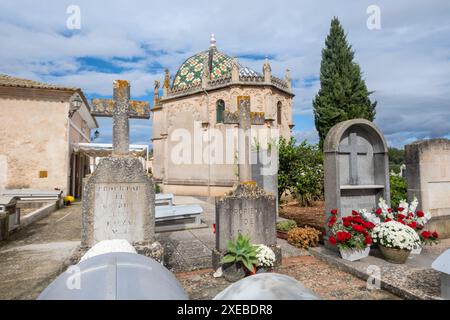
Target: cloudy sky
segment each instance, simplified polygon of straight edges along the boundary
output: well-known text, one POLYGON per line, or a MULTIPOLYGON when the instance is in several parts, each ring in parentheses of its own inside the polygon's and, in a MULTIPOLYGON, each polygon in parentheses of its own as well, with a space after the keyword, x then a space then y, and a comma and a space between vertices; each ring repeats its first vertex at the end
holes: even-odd
MULTIPOLYGON (((241 63, 261 72, 264 56, 269 56, 274 74, 282 77, 286 68, 290 68, 294 83, 294 109, 295 137, 313 142, 318 140, 313 120, 312 99, 318 90, 321 52, 332 16, 339 17, 356 52, 356 59, 363 71, 369 90, 375 91, 372 98, 378 100, 376 123, 383 131, 390 145, 400 147, 417 139, 450 136, 450 0, 410 1, 405 0, 299 1, 233 1, 176 1, 130 0, 126 1, 0 0, 0 72, 21 77, 82 88, 88 97, 109 97, 112 93, 112 80, 126 79, 131 81, 133 98, 152 100, 153 80, 163 78, 164 69, 168 67, 173 75, 184 60, 195 53, 209 48, 209 33, 215 33, 219 50, 229 55, 238 57, 241 63), (370 30, 367 26, 367 7, 376 4, 381 10, 381 30, 370 30), (71 5, 79 6, 81 13, 81 29, 72 30, 67 28, 67 8, 71 5)), ((133 120, 131 127, 131 143, 148 144, 151 136, 151 121, 133 120)), ((99 122, 101 135, 97 142, 111 142, 111 120, 101 118, 99 122)))

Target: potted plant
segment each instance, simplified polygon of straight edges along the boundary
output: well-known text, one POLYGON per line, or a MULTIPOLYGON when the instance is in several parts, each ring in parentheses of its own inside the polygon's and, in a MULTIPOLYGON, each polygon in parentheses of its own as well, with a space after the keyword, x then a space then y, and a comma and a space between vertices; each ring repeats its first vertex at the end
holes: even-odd
POLYGON ((287 240, 288 236, 288 232, 292 229, 296 227, 297 227, 297 223, 293 220, 285 220, 281 221, 276 224, 277 236, 278 238, 282 239, 287 240))
POLYGON ((355 261, 367 257, 370 251, 370 246, 372 243, 372 239, 370 233, 375 226, 374 222, 364 221, 358 212, 353 210, 352 215, 337 219, 337 210, 331 210, 331 216, 328 221, 328 226, 330 234, 328 238, 329 243, 338 247, 342 258, 349 261, 355 261))
POLYGON ((423 245, 438 243, 438 233, 424 230, 426 224, 431 218, 431 213, 417 210, 418 202, 416 197, 410 204, 405 200, 401 200, 397 209, 392 209, 387 205, 385 200, 381 198, 379 202, 378 208, 375 212, 371 212, 364 210, 360 212, 363 218, 376 224, 379 224, 383 222, 395 221, 408 226, 415 230, 421 239, 421 242, 411 250, 411 254, 420 254, 422 249, 423 245), (423 232, 425 236, 421 236, 423 232))
POLYGON ((221 261, 223 274, 225 279, 231 282, 237 281, 245 277, 248 272, 253 273, 255 272, 255 268, 258 263, 257 252, 257 248, 250 243, 250 238, 239 233, 235 240, 227 242, 227 252, 221 261))
POLYGON ((257 268, 256 269, 256 273, 263 273, 273 268, 276 258, 275 254, 272 249, 271 249, 265 245, 261 244, 257 245, 255 245, 257 251, 257 255, 256 256, 258 260, 257 268))
POLYGON ((379 247, 386 261, 398 264, 402 264, 406 262, 411 252, 415 247, 420 245, 421 243, 420 239, 416 231, 410 227, 397 221, 391 221, 385 222, 378 225, 372 230, 372 237, 374 242, 379 244, 379 247))

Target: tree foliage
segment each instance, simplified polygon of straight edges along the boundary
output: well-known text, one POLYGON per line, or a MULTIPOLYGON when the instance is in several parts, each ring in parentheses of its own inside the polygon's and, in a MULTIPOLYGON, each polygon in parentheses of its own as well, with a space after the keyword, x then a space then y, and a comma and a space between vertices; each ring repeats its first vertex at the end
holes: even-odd
POLYGON ((344 30, 336 16, 331 22, 330 32, 325 41, 325 47, 322 51, 322 57, 320 71, 320 89, 313 102, 316 128, 319 134, 321 148, 328 132, 334 125, 342 121, 358 118, 362 118, 373 121, 376 113, 375 109, 377 102, 372 102, 369 98, 370 94, 362 77, 362 73, 358 64, 354 62, 354 52, 350 44, 348 44, 344 30))
POLYGON ((408 198, 407 195, 407 183, 405 178, 397 176, 390 176, 391 201, 391 206, 392 208, 396 208, 398 207, 401 200, 404 200, 408 198))
POLYGON ((388 150, 389 162, 389 169, 395 171, 393 172, 399 173, 400 171, 400 166, 405 163, 405 150, 403 149, 399 149, 392 147, 391 146, 388 150))
POLYGON ((289 140, 281 138, 279 144, 279 160, 278 183, 278 188, 279 198, 286 193, 293 195, 298 200, 301 205, 310 206, 316 201, 323 198, 323 185, 324 181, 323 162, 323 154, 317 145, 311 145, 304 141, 297 145, 294 137, 289 140))

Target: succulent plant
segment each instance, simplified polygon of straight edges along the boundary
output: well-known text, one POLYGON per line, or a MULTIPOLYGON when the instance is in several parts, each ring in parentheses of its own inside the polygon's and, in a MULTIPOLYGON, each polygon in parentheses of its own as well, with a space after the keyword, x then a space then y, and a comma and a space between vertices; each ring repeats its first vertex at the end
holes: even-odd
POLYGON ((239 233, 236 239, 232 241, 227 241, 227 253, 222 260, 222 264, 241 264, 247 269, 251 272, 253 272, 255 267, 259 261, 257 257, 257 247, 253 246, 250 242, 250 238, 239 233))

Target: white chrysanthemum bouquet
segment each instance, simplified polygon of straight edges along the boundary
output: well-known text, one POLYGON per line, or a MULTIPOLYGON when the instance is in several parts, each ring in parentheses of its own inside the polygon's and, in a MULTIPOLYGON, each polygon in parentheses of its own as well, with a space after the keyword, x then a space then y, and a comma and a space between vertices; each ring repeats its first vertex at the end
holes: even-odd
POLYGON ((389 221, 375 226, 375 227, 372 231, 372 236, 373 242, 388 248, 408 250, 412 250, 421 244, 419 236, 415 230, 408 226, 396 221, 389 221))
POLYGON ((257 245, 254 246, 257 247, 257 254, 256 256, 258 260, 258 267, 273 267, 276 259, 275 254, 272 249, 271 249, 265 245, 261 244, 257 245))
POLYGON ((401 224, 408 226, 416 231, 420 239, 422 244, 433 244, 438 242, 439 234, 435 231, 425 230, 425 225, 431 218, 430 212, 424 212, 417 209, 419 203, 416 197, 410 204, 405 200, 401 200, 398 208, 393 209, 389 207, 384 199, 380 198, 378 205, 378 209, 376 211, 360 210, 360 214, 364 220, 369 221, 377 225, 384 222, 396 221, 401 224))

